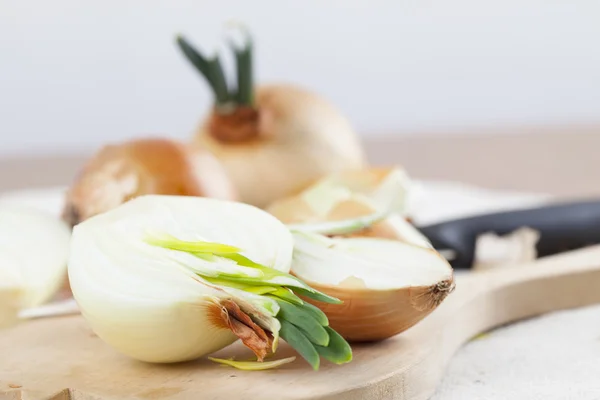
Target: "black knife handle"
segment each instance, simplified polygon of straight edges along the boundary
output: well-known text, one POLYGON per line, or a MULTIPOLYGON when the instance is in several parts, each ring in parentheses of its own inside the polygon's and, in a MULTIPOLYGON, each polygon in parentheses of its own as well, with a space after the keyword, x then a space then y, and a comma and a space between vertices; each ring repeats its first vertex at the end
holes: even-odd
POLYGON ((556 203, 547 206, 488 214, 444 222, 420 228, 419 229, 432 243, 437 249, 450 249, 456 252, 456 258, 450 261, 454 268, 471 268, 474 262, 476 238, 480 235, 486 233, 494 233, 498 235, 505 235, 523 227, 527 227, 537 230, 540 234, 537 249, 538 257, 545 256, 600 243, 600 200, 556 203))

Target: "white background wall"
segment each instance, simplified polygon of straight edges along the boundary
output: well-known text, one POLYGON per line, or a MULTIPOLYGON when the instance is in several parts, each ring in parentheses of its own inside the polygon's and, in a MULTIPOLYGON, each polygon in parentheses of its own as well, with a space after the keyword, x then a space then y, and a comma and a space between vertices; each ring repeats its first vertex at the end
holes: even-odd
POLYGON ((563 123, 600 121, 600 2, 593 0, 434 0, 359 1, 307 0, 302 1, 196 0, 160 1, 0 0, 0 154, 97 147, 102 143, 153 133, 185 138, 210 104, 210 94, 204 83, 181 57, 172 39, 179 30, 205 49, 215 48, 224 21, 233 18, 244 20, 252 29, 257 42, 257 68, 260 81, 291 81, 311 87, 337 103, 362 134, 402 133, 481 126, 563 123))

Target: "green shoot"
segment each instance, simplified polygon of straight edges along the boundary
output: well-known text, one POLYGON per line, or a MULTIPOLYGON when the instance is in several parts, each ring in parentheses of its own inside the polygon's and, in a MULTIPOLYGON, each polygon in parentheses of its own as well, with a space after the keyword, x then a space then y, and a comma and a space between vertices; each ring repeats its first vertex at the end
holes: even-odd
POLYGON ((286 301, 295 305, 296 305, 300 306, 304 304, 304 301, 297 296, 291 291, 289 289, 283 288, 279 288, 275 291, 270 293, 270 295, 286 301))
POLYGON ((278 367, 295 361, 296 357, 292 356, 284 359, 260 362, 256 361, 236 361, 232 359, 223 359, 211 357, 208 357, 208 359, 214 362, 224 365, 233 367, 237 369, 248 371, 257 371, 264 370, 273 369, 278 367))
MULTIPOLYGON (((347 342, 329 326, 329 322, 325 314, 318 308, 302 300, 300 296, 327 303, 340 304, 340 300, 312 288, 294 276, 274 269, 258 263, 241 254, 237 247, 204 241, 190 242, 182 241, 168 235, 159 234, 147 237, 146 241, 151 244, 177 251, 187 252, 208 261, 217 262, 224 259, 232 261, 237 269, 227 266, 228 272, 195 269, 193 271, 207 281, 213 284, 237 289, 263 297, 264 301, 271 300, 270 304, 274 306, 273 299, 279 306, 276 316, 272 307, 267 308, 281 325, 279 332, 271 332, 276 339, 279 335, 302 356, 316 371, 319 367, 321 357, 339 364, 352 360, 352 351, 347 342), (255 271, 254 276, 247 275, 251 271, 255 271)), ((234 367, 249 370, 260 369, 263 367, 229 360, 214 360, 234 367)), ((272 347, 276 349, 276 340, 272 347)))
POLYGON ((241 47, 237 47, 230 40, 230 46, 234 53, 236 64, 237 89, 230 90, 224 72, 220 59, 218 55, 208 58, 203 55, 190 44, 183 36, 179 35, 176 38, 176 43, 186 58, 201 74, 206 80, 213 92, 216 104, 223 110, 227 110, 232 103, 235 106, 252 106, 254 98, 253 65, 253 44, 249 32, 243 28, 245 39, 245 44, 241 47))
POLYGON ((217 255, 233 253, 239 253, 241 250, 237 247, 216 243, 201 241, 195 241, 193 242, 180 240, 168 234, 164 234, 148 233, 145 238, 146 243, 153 245, 179 251, 199 253, 207 253, 210 255, 217 255))
POLYGON ((316 351, 324 358, 336 364, 341 364, 349 362, 352 360, 352 351, 350 346, 342 336, 330 327, 323 328, 326 330, 329 336, 329 344, 325 347, 318 345, 315 346, 316 351))
POLYGON ((313 318, 314 318, 323 326, 329 326, 329 322, 327 316, 317 307, 307 302, 303 302, 305 303, 301 307, 307 312, 312 314, 313 318))
POLYGON ((296 224, 288 225, 289 229, 294 232, 307 233, 316 233, 324 235, 339 235, 350 234, 370 227, 376 223, 381 221, 388 217, 391 211, 385 210, 360 217, 345 220, 316 223, 296 224))
POLYGON ((342 304, 343 302, 336 298, 315 290, 307 290, 303 288, 294 288, 293 291, 298 294, 305 297, 321 302, 332 304, 342 304))
POLYGON ((200 53, 180 35, 177 35, 176 41, 179 47, 185 56, 196 69, 204 76, 211 88, 215 96, 216 104, 222 106, 228 104, 233 99, 229 92, 221 63, 218 55, 216 55, 212 58, 208 59, 200 53))
POLYGON ((318 320, 313 317, 313 314, 298 306, 287 302, 279 300, 278 303, 280 307, 278 318, 283 319, 291 323, 300 329, 310 341, 314 344, 322 346, 327 346, 329 343, 329 335, 328 333, 318 320))
POLYGON ((311 365, 314 370, 318 370, 320 362, 320 358, 314 346, 298 328, 292 324, 282 319, 281 323, 280 336, 292 347, 311 365))

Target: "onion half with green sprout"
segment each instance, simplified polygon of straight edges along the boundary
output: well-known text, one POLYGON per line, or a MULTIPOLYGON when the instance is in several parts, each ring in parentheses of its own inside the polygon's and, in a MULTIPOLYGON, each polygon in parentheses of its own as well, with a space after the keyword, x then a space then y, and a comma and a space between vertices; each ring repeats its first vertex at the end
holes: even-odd
POLYGON ((310 299, 315 302, 340 303, 337 299, 315 290, 298 278, 288 273, 291 266, 294 242, 289 229, 271 215, 250 205, 217 199, 151 195, 138 197, 112 210, 88 219, 74 227, 68 271, 73 293, 83 315, 98 336, 117 350, 133 358, 149 362, 166 363, 190 360, 210 354, 240 339, 257 356, 257 363, 220 360, 216 361, 244 369, 260 369, 277 366, 290 360, 260 364, 268 354, 276 351, 279 338, 285 339, 316 371, 322 358, 338 364, 349 362, 353 356, 350 346, 329 324, 328 319, 320 309, 302 299, 310 299))

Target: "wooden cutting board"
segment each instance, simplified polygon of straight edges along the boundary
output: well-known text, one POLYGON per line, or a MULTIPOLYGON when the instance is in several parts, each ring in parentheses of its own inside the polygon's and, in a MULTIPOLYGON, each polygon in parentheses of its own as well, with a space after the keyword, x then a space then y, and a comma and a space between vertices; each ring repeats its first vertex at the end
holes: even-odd
MULTIPOLYGON (((539 260, 533 263, 462 275, 457 278, 457 288, 438 309, 421 323, 404 333, 380 343, 354 345, 354 361, 346 365, 338 366, 323 363, 320 371, 315 372, 301 359, 280 369, 260 372, 245 372, 217 365, 207 360, 169 365, 154 365, 137 362, 115 352, 92 333, 82 318, 78 316, 33 320, 0 332, 0 399, 104 400, 129 399, 203 399, 207 400, 268 399, 373 400, 390 399, 413 400, 429 398, 435 390, 451 357, 462 344, 477 334, 499 325, 555 310, 578 307, 600 302, 600 245, 539 260)), ((238 343, 216 354, 222 357, 249 355, 238 343)), ((294 352, 283 343, 277 357, 286 357, 294 352)))

